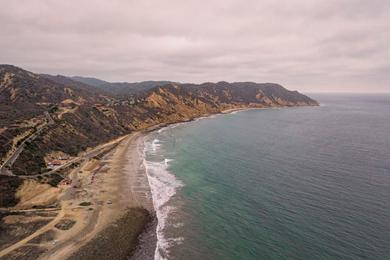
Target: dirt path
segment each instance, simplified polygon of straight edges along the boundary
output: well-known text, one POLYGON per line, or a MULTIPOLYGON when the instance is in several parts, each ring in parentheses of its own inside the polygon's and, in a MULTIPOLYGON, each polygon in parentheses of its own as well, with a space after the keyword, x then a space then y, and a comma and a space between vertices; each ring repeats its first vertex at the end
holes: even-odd
POLYGON ((40 235, 53 228, 58 222, 60 220, 64 217, 65 213, 66 212, 62 209, 61 209, 57 216, 50 222, 46 225, 35 232, 29 236, 21 240, 9 247, 0 251, 0 258, 17 249, 23 246, 31 240, 36 237, 40 235))
MULTIPOLYGON (((80 166, 72 171, 67 177, 72 180, 72 184, 63 190, 59 201, 61 208, 56 217, 47 224, 30 235, 10 246, 0 251, 0 258, 16 250, 29 245, 29 241, 49 231, 55 231, 55 236, 51 241, 37 245, 48 251, 42 255, 29 255, 27 257, 45 259, 66 259, 81 247, 96 237, 102 231, 127 212, 129 208, 143 208, 149 210, 153 209, 149 186, 143 167, 143 161, 140 155, 140 147, 143 143, 142 133, 133 133, 97 147, 82 154, 83 160, 80 166), (60 229, 55 226, 64 220, 73 221, 73 225, 67 229, 60 229), (106 152, 100 160, 94 157, 106 152)), ((25 210, 30 212, 35 210, 25 210)))
POLYGON ((40 259, 66 259, 66 257, 70 251, 75 248, 79 245, 92 238, 93 234, 93 230, 96 228, 101 212, 101 206, 99 206, 93 213, 88 222, 88 224, 78 231, 78 233, 70 239, 57 245, 50 249, 48 253, 44 254, 40 259))
POLYGON ((75 180, 85 189, 86 194, 89 194, 89 200, 92 204, 94 209, 86 219, 82 220, 78 217, 77 222, 81 223, 78 227, 73 227, 68 236, 63 239, 58 238, 59 243, 43 255, 41 259, 65 259, 74 253, 81 247, 99 235, 100 232, 126 213, 129 208, 142 207, 150 210, 153 208, 149 188, 145 173, 141 170, 142 160, 139 154, 138 146, 142 140, 142 133, 135 133, 120 142, 116 149, 111 152, 101 159, 98 164, 92 163, 95 167, 91 171, 89 165, 85 165, 85 171, 90 170, 89 178, 85 178, 85 173, 79 173, 74 176, 75 180), (93 175, 94 181, 90 181, 93 175))

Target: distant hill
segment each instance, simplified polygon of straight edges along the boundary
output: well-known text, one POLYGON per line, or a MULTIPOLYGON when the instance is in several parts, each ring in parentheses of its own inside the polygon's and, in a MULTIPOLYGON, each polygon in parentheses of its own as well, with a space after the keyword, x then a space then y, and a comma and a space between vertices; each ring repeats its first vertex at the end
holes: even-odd
POLYGON ((70 77, 59 75, 39 74, 43 77, 60 84, 71 85, 79 88, 88 90, 94 92, 119 98, 127 98, 134 95, 144 92, 155 87, 160 86, 166 85, 174 82, 166 81, 147 81, 131 83, 125 82, 109 82, 95 78, 89 77, 84 77, 76 76, 70 77))
POLYGON ((75 87, 79 89, 87 90, 96 93, 102 93, 92 85, 84 83, 80 81, 75 80, 71 77, 64 76, 62 75, 58 75, 40 74, 39 76, 50 80, 56 83, 58 83, 62 85, 65 85, 75 87))
MULTIPOLYGON (((0 196, 8 196, 5 204, 11 205, 17 202, 16 198, 9 196, 21 183, 17 176, 23 175, 38 175, 47 171, 44 158, 48 153, 59 152, 74 156, 84 150, 125 134, 150 127, 186 121, 202 116, 218 113, 228 109, 318 105, 316 101, 295 91, 290 91, 278 84, 245 82, 230 83, 226 82, 195 84, 182 84, 151 81, 136 83, 111 83, 100 85, 91 84, 105 81, 91 80, 81 82, 69 77, 36 74, 11 65, 0 65, 0 159, 4 161, 8 153, 28 135, 35 132, 38 127, 46 124, 45 129, 22 151, 10 170, 16 175, 12 177, 0 175, 0 196), (48 117, 54 122, 47 126, 48 117)), ((55 185, 59 180, 54 181, 46 178, 39 178, 39 181, 55 185)))
POLYGON ((131 83, 125 82, 109 82, 101 80, 96 78, 86 77, 75 76, 70 78, 74 80, 94 87, 102 91, 110 93, 117 96, 129 95, 136 94, 141 92, 146 91, 157 86, 161 86, 166 85, 170 83, 175 83, 168 81, 147 81, 131 83))
POLYGON ((78 76, 69 77, 75 81, 77 81, 91 86, 98 87, 109 84, 111 83, 109 82, 95 78, 91 77, 84 77, 78 76))

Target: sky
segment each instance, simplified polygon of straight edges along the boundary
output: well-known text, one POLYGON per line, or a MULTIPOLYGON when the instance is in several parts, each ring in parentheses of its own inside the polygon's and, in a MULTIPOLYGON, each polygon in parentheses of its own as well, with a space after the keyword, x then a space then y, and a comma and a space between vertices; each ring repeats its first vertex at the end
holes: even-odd
POLYGON ((390 0, 209 0, 205 1, 195 0, 93 0, 62 0, 0 0, 0 63, 12 64, 34 72, 53 74, 91 76, 110 81, 171 80, 181 82, 249 81, 278 83, 290 89, 306 92, 390 92, 390 0))

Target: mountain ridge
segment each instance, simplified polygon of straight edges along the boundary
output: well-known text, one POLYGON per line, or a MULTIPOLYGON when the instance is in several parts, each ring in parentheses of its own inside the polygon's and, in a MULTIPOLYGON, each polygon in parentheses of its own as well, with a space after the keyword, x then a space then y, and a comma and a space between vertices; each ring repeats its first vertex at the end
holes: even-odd
POLYGON ((153 87, 165 85, 176 82, 166 81, 152 81, 130 82, 110 82, 96 78, 90 77, 72 76, 74 77, 70 77, 72 80, 86 84, 96 88, 103 91, 108 91, 112 94, 118 97, 123 95, 127 96, 136 93, 140 91, 146 91, 153 88, 153 87))
MULTIPOLYGON (((0 65, 0 157, 3 164, 11 153, 17 149, 21 142, 42 128, 41 132, 26 146, 7 170, 13 173, 11 177, 0 174, 1 194, 7 194, 7 199, 0 201, 0 206, 17 204, 17 198, 8 195, 15 193, 21 182, 21 177, 43 175, 48 171, 47 158, 54 153, 60 153, 69 156, 76 156, 87 149, 132 132, 163 125, 192 120, 198 117, 219 113, 231 109, 318 105, 316 101, 295 91, 290 91, 278 84, 245 82, 230 83, 226 82, 195 84, 170 83, 157 86, 130 90, 120 95, 105 88, 101 89, 87 84, 75 81, 71 78, 57 75, 36 74, 11 65, 0 65)), ((36 178, 38 181, 48 183, 55 186, 64 177, 62 175, 36 178)))

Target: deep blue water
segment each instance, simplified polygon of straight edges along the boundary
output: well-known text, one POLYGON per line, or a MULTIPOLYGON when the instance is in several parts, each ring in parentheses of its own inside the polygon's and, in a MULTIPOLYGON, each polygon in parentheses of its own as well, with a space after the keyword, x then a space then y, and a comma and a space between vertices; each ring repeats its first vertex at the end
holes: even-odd
POLYGON ((172 126, 152 134, 146 138, 146 158, 149 163, 149 174, 162 181, 154 189, 155 193, 160 191, 159 222, 164 223, 160 230, 161 254, 171 259, 390 259, 390 95, 313 95, 321 103, 321 107, 309 107, 251 110, 234 114, 222 115, 189 123, 172 126))

